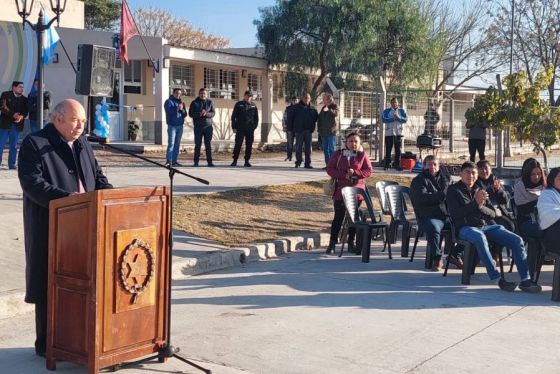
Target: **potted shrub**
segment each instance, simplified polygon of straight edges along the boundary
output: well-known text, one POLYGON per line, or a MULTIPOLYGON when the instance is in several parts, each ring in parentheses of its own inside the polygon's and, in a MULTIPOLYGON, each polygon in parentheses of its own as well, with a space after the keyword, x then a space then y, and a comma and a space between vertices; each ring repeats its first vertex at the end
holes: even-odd
POLYGON ((140 126, 134 121, 129 121, 128 124, 128 136, 129 140, 134 141, 138 140, 137 139, 138 133, 140 130, 140 126))

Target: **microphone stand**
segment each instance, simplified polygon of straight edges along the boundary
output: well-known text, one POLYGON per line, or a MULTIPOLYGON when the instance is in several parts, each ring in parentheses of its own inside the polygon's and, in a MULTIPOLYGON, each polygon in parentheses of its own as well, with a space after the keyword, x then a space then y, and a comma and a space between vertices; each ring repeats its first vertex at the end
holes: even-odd
POLYGON ((105 142, 100 140, 95 142, 114 150, 131 156, 163 168, 169 170, 170 196, 170 227, 168 244, 169 250, 168 281, 169 287, 168 291, 167 326, 167 341, 165 346, 155 355, 135 361, 118 364, 111 366, 111 370, 114 371, 131 366, 137 365, 157 358, 159 362, 165 362, 167 358, 173 357, 206 373, 211 374, 211 370, 203 367, 179 355, 180 348, 171 346, 171 295, 172 273, 173 233, 172 229, 173 215, 173 200, 174 178, 175 174, 180 174, 206 185, 211 184, 207 180, 185 173, 171 166, 167 166, 140 155, 105 142))

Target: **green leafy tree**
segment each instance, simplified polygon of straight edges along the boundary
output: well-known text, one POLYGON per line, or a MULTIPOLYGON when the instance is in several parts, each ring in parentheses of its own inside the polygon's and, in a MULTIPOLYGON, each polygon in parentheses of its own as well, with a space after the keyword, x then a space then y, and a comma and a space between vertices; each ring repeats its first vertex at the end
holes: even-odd
POLYGON ((271 65, 286 65, 290 71, 301 73, 319 72, 311 90, 312 95, 317 95, 327 76, 350 74, 364 74, 373 78, 381 75, 384 70, 389 71, 388 78, 389 85, 404 85, 415 79, 425 71, 425 61, 428 54, 425 42, 428 30, 428 23, 421 16, 415 3, 411 0, 395 0, 390 2, 375 0, 278 0, 275 6, 260 9, 260 19, 255 21, 259 45, 264 47, 265 55, 271 65))
POLYGON ((84 0, 85 28, 91 30, 102 30, 107 31, 114 30, 117 22, 120 18, 120 14, 121 2, 117 0, 84 0))
POLYGON ((485 121, 490 124, 492 128, 504 129, 511 126, 513 130, 512 134, 515 139, 530 142, 534 147, 535 153, 543 155, 545 166, 548 170, 548 161, 546 151, 560 139, 560 110, 550 107, 548 100, 542 98, 542 93, 547 91, 551 81, 554 77, 554 66, 548 66, 547 68, 539 72, 531 80, 525 71, 518 72, 503 78, 503 96, 494 88, 489 88, 486 93, 475 100, 474 107, 467 110, 466 117, 468 121, 485 121))

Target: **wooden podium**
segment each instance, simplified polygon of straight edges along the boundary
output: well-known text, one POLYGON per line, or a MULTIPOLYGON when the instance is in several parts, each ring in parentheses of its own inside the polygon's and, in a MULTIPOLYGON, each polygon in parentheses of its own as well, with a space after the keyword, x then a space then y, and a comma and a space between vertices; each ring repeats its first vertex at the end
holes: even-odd
POLYGON ((47 347, 46 351, 47 369, 55 371, 57 359, 87 366, 89 374, 98 373, 100 369, 157 352, 167 343, 169 275, 170 190, 166 187, 100 190, 51 201, 49 211, 49 249, 47 347))

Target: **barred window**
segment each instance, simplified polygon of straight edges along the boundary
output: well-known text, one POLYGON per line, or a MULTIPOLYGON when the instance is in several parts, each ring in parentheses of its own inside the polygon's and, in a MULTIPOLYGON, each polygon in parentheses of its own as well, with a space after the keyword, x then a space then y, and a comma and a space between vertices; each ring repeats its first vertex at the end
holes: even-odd
POLYGON ((283 78, 282 74, 274 74, 272 75, 273 85, 273 100, 275 103, 280 101, 280 102, 284 103, 286 99, 285 90, 285 82, 283 78))
POLYGON ((237 87, 238 89, 237 75, 235 71, 231 71, 219 69, 204 68, 204 87, 208 90, 210 98, 219 98, 235 100, 238 100, 237 87))
POLYGON ((128 64, 124 64, 124 93, 138 94, 142 94, 142 73, 141 69, 142 65, 140 60, 131 60, 128 64))
POLYGON ((194 96, 194 79, 193 66, 185 64, 172 64, 171 67, 169 77, 169 86, 170 92, 175 88, 180 88, 184 96, 194 96))
POLYGON ((364 118, 372 118, 372 112, 373 98, 371 93, 363 92, 346 92, 344 99, 344 116, 347 118, 356 118, 359 110, 360 116, 364 118))
POLYGON ((250 73, 249 72, 247 76, 248 80, 248 89, 250 89, 253 93, 253 99, 256 100, 262 100, 262 76, 256 74, 250 73))

